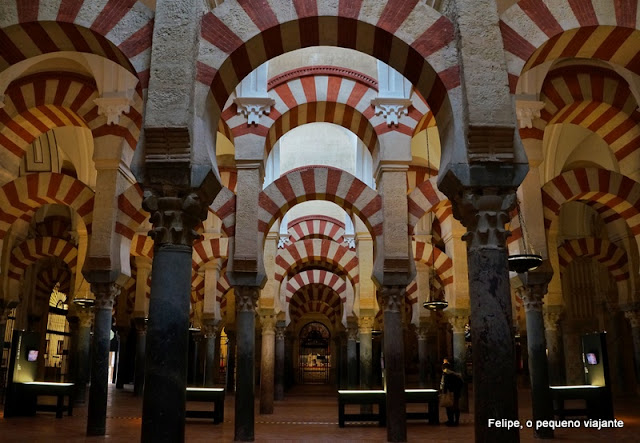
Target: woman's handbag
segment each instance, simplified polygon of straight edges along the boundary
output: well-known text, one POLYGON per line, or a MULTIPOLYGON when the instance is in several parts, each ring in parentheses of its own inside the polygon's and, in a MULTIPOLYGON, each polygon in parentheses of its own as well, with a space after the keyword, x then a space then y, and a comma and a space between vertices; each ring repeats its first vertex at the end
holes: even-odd
POLYGON ((444 408, 451 407, 454 405, 454 396, 453 392, 447 392, 445 393, 440 393, 439 396, 439 405, 444 408))

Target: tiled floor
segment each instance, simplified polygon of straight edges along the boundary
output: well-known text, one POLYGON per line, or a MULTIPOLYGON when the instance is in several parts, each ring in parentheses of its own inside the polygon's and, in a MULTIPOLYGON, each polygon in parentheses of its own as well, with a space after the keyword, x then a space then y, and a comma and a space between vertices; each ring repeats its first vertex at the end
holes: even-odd
MULTIPOLYGON (((255 437, 257 442, 382 442, 386 440, 386 430, 373 425, 338 427, 337 400, 333 391, 323 387, 298 387, 287 394, 285 401, 276 402, 274 415, 256 415, 255 437)), ((0 443, 75 442, 98 442, 106 437, 85 437, 86 406, 74 409, 74 416, 56 420, 52 413, 40 413, 35 417, 0 419, 0 443)), ((616 418, 624 420, 624 428, 602 430, 582 429, 561 429, 556 431, 556 440, 571 442, 585 441, 640 442, 640 398, 615 399, 616 418)), ((110 393, 106 438, 111 442, 121 442, 132 443, 139 440, 141 420, 141 400, 133 397, 131 392, 112 389, 110 393)), ((414 422, 408 423, 408 441, 465 442, 473 441, 473 418, 471 414, 462 414, 460 427, 450 428, 443 425, 435 426, 414 422)), ((225 423, 215 426, 208 420, 191 419, 186 422, 186 442, 233 441, 234 396, 227 396, 225 404, 225 423)), ((531 417, 529 392, 523 390, 519 391, 520 406, 520 417, 525 420, 531 417)), ((531 430, 521 431, 521 442, 534 442, 531 430)), ((444 410, 441 410, 441 421, 445 420, 444 410)))

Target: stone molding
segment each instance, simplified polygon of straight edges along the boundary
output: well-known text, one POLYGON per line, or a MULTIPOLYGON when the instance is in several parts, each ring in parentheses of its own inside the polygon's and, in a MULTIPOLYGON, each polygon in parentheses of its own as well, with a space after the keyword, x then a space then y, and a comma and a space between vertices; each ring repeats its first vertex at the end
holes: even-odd
POLYGON ((412 104, 411 100, 406 98, 386 97, 377 97, 370 102, 375 107, 375 115, 382 115, 386 120, 387 125, 391 127, 392 125, 399 126, 399 119, 403 116, 408 116, 409 108, 412 104))
POLYGON ((406 290, 406 286, 383 286, 381 290, 381 295, 380 297, 382 302, 381 305, 383 312, 402 312, 403 306, 406 290))
POLYGON ((115 125, 119 124, 121 115, 130 112, 130 107, 132 103, 131 99, 125 96, 115 95, 117 96, 103 97, 95 98, 94 102, 98 107, 98 114, 103 115, 107 117, 107 125, 115 125))
POLYGON ((467 242, 469 250, 480 249, 506 249, 506 239, 512 233, 503 227, 511 220, 510 211, 516 206, 516 195, 512 190, 502 191, 490 188, 483 189, 465 189, 454 205, 454 214, 468 230, 461 238, 467 242))
POLYGON ((259 125, 261 116, 270 114, 271 107, 275 105, 275 100, 270 97, 238 97, 233 100, 237 107, 237 113, 242 115, 248 119, 248 125, 259 125))
POLYGON ((206 216, 207 209, 197 193, 190 193, 185 196, 160 196, 153 190, 144 190, 142 208, 151 213, 150 220, 153 226, 148 235, 154 240, 155 246, 166 244, 192 246, 194 241, 202 237, 195 229, 206 216))
POLYGON ((316 65, 297 68, 275 76, 268 81, 266 89, 270 90, 284 83, 301 77, 333 75, 354 80, 364 84, 373 89, 378 89, 378 82, 373 78, 363 73, 343 67, 327 65, 316 65))
POLYGON ((471 163, 478 162, 496 162, 511 163, 515 160, 514 147, 514 136, 515 130, 513 127, 477 126, 470 125, 467 132, 468 144, 468 158, 471 163))
POLYGON ((236 298, 236 312, 255 312, 257 305, 260 293, 260 288, 256 286, 236 286, 234 287, 236 298))
POLYGON ((371 334, 374 322, 374 317, 369 316, 366 316, 359 318, 359 324, 358 326, 360 335, 361 334, 371 334))
POLYGON ((629 311, 624 311, 624 316, 626 317, 630 324, 632 328, 640 328, 640 310, 627 310, 629 311))
POLYGON ((191 160, 191 149, 190 136, 188 128, 184 128, 144 127, 145 145, 145 161, 155 163, 159 162, 162 163, 167 162, 171 163, 180 162, 184 162, 188 164, 191 160))
POLYGON ((545 103, 541 101, 533 100, 522 100, 516 99, 516 114, 519 124, 520 128, 533 128, 533 120, 536 118, 540 118, 541 114, 541 110, 545 107, 545 103))
POLYGON ((90 283, 91 291, 95 296, 95 301, 94 310, 103 309, 107 309, 112 310, 115 302, 115 299, 120 292, 121 288, 113 282, 102 282, 98 283, 90 283))

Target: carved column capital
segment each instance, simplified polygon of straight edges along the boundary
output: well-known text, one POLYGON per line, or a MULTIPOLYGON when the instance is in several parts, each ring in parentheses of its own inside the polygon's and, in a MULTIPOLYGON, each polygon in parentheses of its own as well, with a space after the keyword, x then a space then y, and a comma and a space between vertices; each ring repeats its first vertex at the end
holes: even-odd
POLYGON ((460 315, 448 316, 448 320, 452 327, 454 333, 465 333, 465 327, 468 323, 468 316, 460 315))
POLYGON ((260 292, 260 288, 256 286, 235 286, 234 289, 235 291, 236 309, 237 312, 255 312, 260 292))
POLYGON ((421 325, 417 327, 416 326, 415 331, 418 340, 427 340, 427 338, 429 334, 429 327, 426 325, 421 325))
POLYGON ((640 326, 640 310, 629 310, 624 312, 625 317, 626 317, 630 324, 632 328, 639 328, 640 326))
POLYGON ((366 316, 359 318, 359 325, 358 323, 359 331, 360 333, 369 334, 373 331, 372 330, 374 322, 374 317, 369 316, 366 316))
POLYGON ((544 293, 542 293, 534 287, 523 287, 521 294, 526 312, 533 311, 537 311, 542 312, 543 304, 543 297, 544 293))
POLYGON ((95 297, 95 302, 94 309, 113 309, 115 299, 120 292, 121 288, 113 282, 90 283, 91 291, 95 297))
POLYGON ((353 322, 348 322, 346 330, 347 334, 347 339, 351 341, 356 341, 358 337, 359 332, 357 323, 353 322))
POLYGON ((520 128, 533 128, 533 120, 541 117, 541 111, 545 106, 545 102, 536 100, 516 99, 516 114, 519 124, 520 128))
POLYGON ((275 334, 276 340, 284 340, 286 331, 286 326, 282 325, 277 325, 275 329, 275 334))
POLYGON ((92 324, 94 315, 91 308, 80 308, 76 309, 76 313, 79 323, 80 327, 90 328, 92 324))
POLYGON ((146 334, 147 326, 147 319, 143 317, 135 317, 134 320, 134 326, 138 335, 142 335, 146 334))
POLYGON ((405 296, 406 290, 406 286, 383 286, 380 292, 381 305, 382 311, 398 312, 402 312, 405 296))
POLYGON ((271 334, 275 333, 276 322, 276 318, 275 314, 271 313, 272 314, 261 315, 262 332, 263 334, 267 333, 267 334, 271 333, 271 334))
POLYGON ((482 189, 466 189, 456 198, 453 208, 455 217, 467 228, 467 232, 461 238, 468 243, 470 250, 476 249, 506 249, 506 239, 512 233, 504 228, 505 224, 510 221, 509 212, 516 206, 516 196, 514 191, 510 189, 486 188, 482 189))
POLYGON ((154 189, 148 189, 144 191, 142 207, 151 214, 150 219, 153 227, 149 234, 153 239, 156 246, 166 244, 192 246, 193 242, 202 236, 194 230, 206 216, 207 208, 196 191, 181 196, 177 190, 173 190, 162 195, 154 189))
POLYGON ((560 312, 556 312, 545 310, 543 313, 544 322, 545 330, 551 331, 553 330, 557 330, 558 323, 560 319, 561 314, 560 312))

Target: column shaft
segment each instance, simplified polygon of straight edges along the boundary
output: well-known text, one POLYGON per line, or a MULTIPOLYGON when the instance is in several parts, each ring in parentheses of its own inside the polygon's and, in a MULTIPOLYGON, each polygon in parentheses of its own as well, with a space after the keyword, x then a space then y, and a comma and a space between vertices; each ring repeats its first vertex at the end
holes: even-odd
POLYGON ((255 397, 255 309, 259 293, 259 287, 241 286, 235 286, 236 308, 237 371, 238 382, 236 386, 234 435, 235 441, 254 441, 255 407, 254 403, 255 397))
POLYGON ((126 380, 127 364, 128 366, 127 355, 127 345, 129 329, 120 327, 118 329, 119 342, 118 357, 118 362, 116 382, 116 389, 123 389, 126 380))
POLYGON ((274 387, 275 365, 275 321, 271 319, 263 319, 261 357, 260 386, 260 414, 273 414, 274 408, 274 387))
POLYGON ((285 329, 283 325, 281 326, 277 326, 275 340, 275 383, 274 400, 284 400, 284 382, 285 360, 285 342, 284 337, 285 329))
POLYGON ((226 330, 228 340, 227 347, 227 353, 226 376, 225 384, 226 386, 226 392, 235 392, 235 373, 236 351, 236 336, 235 332, 230 330, 226 330))
POLYGON ((84 323, 81 319, 78 331, 78 338, 76 344, 76 354, 75 363, 76 367, 75 380, 75 403, 85 403, 86 399, 86 388, 89 381, 89 366, 91 339, 91 325, 90 320, 84 323))
POLYGON ((114 283, 97 283, 91 285, 91 290, 96 296, 93 343, 91 374, 91 383, 89 397, 87 425, 87 435, 105 435, 106 429, 106 421, 110 340, 110 335, 114 300, 118 290, 114 283))
POLYGON ((348 330, 347 353, 347 367, 348 389, 357 389, 358 374, 357 353, 356 339, 357 329, 354 327, 350 327, 348 330))
POLYGON ((184 441, 185 407, 188 361, 190 291, 191 293, 191 263, 192 247, 187 245, 166 243, 161 245, 156 244, 153 260, 153 273, 147 330, 145 361, 145 383, 143 407, 141 442, 169 441, 174 442, 184 441))
POLYGON ((139 396, 143 395, 144 390, 146 343, 146 323, 144 318, 135 318, 136 326, 136 351, 134 375, 134 396, 139 396))
POLYGON ((402 319, 402 309, 405 293, 405 287, 390 286, 382 288, 382 300, 384 331, 384 351, 386 390, 387 438, 388 442, 407 442, 405 387, 403 330, 402 319))
MULTIPOLYGON (((373 318, 362 318, 359 331, 360 347, 360 389, 371 389, 373 384, 373 367, 372 338, 372 327, 373 318)), ((361 405, 361 413, 367 413, 372 411, 372 405, 361 405)))
POLYGON ((218 368, 215 362, 216 358, 217 348, 216 350, 217 338, 217 333, 212 331, 207 331, 205 334, 205 364, 204 385, 207 387, 211 387, 215 385, 215 381, 214 377, 218 369, 218 368))

